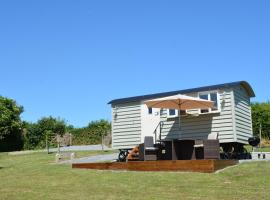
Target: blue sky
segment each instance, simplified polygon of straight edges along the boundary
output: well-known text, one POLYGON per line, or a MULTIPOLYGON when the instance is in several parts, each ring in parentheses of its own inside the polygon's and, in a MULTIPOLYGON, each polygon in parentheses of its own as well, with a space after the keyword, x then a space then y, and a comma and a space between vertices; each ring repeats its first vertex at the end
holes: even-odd
POLYGON ((0 1, 0 95, 15 99, 18 103, 24 106, 25 110, 22 116, 24 120, 35 121, 43 116, 50 115, 66 119, 68 123, 78 126, 84 126, 90 121, 102 118, 110 119, 110 107, 106 102, 117 98, 182 89, 241 80, 246 80, 251 84, 257 96, 252 101, 265 101, 270 100, 269 90, 270 58, 270 1, 156 1, 50 1, 0 1))

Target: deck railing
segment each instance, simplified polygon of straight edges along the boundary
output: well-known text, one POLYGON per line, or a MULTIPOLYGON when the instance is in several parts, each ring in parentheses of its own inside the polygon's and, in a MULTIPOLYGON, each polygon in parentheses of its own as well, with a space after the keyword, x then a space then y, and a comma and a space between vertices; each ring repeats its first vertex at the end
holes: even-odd
POLYGON ((153 134, 155 135, 155 143, 157 143, 157 134, 159 134, 159 141, 161 141, 161 135, 162 131, 163 121, 160 121, 154 130, 153 134))

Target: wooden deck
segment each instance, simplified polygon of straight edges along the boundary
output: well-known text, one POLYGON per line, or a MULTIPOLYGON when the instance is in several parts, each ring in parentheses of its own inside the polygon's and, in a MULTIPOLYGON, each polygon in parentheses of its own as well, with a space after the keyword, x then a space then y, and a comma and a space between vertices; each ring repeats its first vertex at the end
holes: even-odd
POLYGON ((120 163, 122 162, 104 163, 80 163, 72 164, 72 168, 83 168, 87 169, 108 170, 117 170, 140 171, 180 171, 201 172, 210 173, 220 169, 222 169, 228 166, 236 165, 239 162, 236 160, 161 160, 159 161, 132 161, 126 162, 120 163))

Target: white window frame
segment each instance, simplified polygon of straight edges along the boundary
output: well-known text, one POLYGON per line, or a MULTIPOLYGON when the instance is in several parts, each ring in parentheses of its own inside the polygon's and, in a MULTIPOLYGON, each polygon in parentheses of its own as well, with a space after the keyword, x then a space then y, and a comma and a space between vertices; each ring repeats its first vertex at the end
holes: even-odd
POLYGON ((212 100, 210 98, 210 94, 212 93, 216 93, 217 95, 217 110, 213 110, 210 108, 209 107, 208 112, 202 113, 201 110, 206 110, 204 109, 199 109, 199 113, 202 114, 207 114, 216 113, 220 113, 221 109, 220 100, 220 95, 218 90, 211 90, 213 91, 199 92, 198 93, 198 98, 200 98, 200 95, 208 95, 208 100, 212 100))
POLYGON ((174 110, 172 109, 167 109, 167 118, 174 118, 178 117, 178 110, 175 109, 175 115, 170 115, 170 110, 174 110))
MULTIPOLYGON (((167 118, 177 118, 179 114, 179 111, 178 109, 175 109, 175 115, 171 115, 169 114, 169 110, 170 110, 172 109, 167 109, 167 118)), ((185 114, 180 114, 182 116, 187 116, 187 113, 185 109, 185 114)))
POLYGON ((147 111, 148 115, 153 115, 153 108, 152 107, 148 107, 147 111), (151 113, 149 112, 150 110, 151 108, 151 113))

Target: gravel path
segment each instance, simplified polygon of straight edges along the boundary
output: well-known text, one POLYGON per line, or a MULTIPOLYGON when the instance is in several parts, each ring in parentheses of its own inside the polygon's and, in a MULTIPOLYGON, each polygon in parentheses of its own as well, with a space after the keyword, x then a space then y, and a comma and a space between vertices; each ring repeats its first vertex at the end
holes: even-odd
POLYGON ((76 160, 76 158, 72 160, 69 160, 60 162, 61 164, 68 163, 88 163, 103 162, 105 161, 112 162, 116 161, 118 157, 118 153, 112 153, 114 154, 110 154, 100 155, 92 156, 81 158, 77 158, 76 160))
MULTIPOLYGON (((69 151, 91 151, 102 150, 102 145, 100 144, 98 145, 88 145, 74 146, 60 147, 60 151, 64 151, 62 152, 69 151)), ((35 150, 17 151, 7 153, 10 155, 17 155, 30 154, 36 152, 47 152, 47 149, 42 149, 44 150, 35 150)), ((49 151, 52 152, 56 152, 59 150, 56 148, 50 148, 49 151)), ((103 151, 104 150, 112 150, 112 149, 104 145, 103 151)))
MULTIPOLYGON (((102 146, 101 144, 97 145, 88 145, 74 146, 60 147, 60 151, 81 151, 102 150, 102 146)), ((50 152, 56 152, 59 150, 56 148, 50 148, 50 152)), ((103 150, 110 150, 112 149, 104 145, 104 149, 103 150)))

